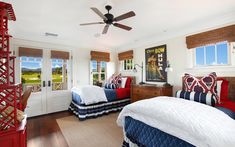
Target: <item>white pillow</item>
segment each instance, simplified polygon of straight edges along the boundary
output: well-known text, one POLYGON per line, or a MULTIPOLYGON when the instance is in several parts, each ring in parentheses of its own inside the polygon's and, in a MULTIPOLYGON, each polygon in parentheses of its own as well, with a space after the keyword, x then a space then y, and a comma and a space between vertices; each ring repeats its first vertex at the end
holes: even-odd
POLYGON ((220 98, 221 90, 222 82, 224 81, 220 80, 218 81, 217 82, 217 90, 216 88, 218 97, 218 103, 220 103, 220 98))
POLYGON ((126 83, 127 79, 126 77, 122 77, 121 80, 122 80, 121 83, 121 88, 125 88, 126 83))

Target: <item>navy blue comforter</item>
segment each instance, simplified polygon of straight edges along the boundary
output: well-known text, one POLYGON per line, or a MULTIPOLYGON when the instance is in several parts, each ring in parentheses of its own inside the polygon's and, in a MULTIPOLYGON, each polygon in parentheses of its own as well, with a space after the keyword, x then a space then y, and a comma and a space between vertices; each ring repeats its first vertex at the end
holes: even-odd
MULTIPOLYGON (((191 147, 194 146, 188 143, 176 137, 166 133, 156 128, 150 126, 140 121, 134 119, 128 116, 128 117, 125 118, 125 134, 128 139, 132 142, 136 144, 141 147, 191 147)), ((235 119, 235 113, 232 111, 228 109, 221 107, 215 107, 218 109, 222 111, 232 118, 235 119)), ((129 146, 128 142, 124 141, 123 146, 124 147, 129 147, 129 146)))
MULTIPOLYGON (((156 128, 154 128, 140 121, 134 119, 128 116, 128 117, 125 118, 125 129, 126 137, 132 142, 136 144, 140 147, 192 147, 194 146, 176 137, 166 133, 156 128)), ((127 142, 124 142, 123 145, 124 147, 128 147, 129 146, 127 142)))

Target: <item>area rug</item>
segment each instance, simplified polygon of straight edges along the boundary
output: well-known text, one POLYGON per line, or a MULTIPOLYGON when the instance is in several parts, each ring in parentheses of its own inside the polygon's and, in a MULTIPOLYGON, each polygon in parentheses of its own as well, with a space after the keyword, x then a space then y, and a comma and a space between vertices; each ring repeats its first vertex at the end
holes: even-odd
POLYGON ((107 115, 93 119, 89 119, 84 121, 79 121, 77 117, 73 116, 65 117, 66 118, 57 119, 57 122, 67 142, 70 147, 121 147, 122 145, 123 137, 122 128, 118 127, 116 123, 116 120, 118 116, 118 113, 113 113, 108 115, 107 115))

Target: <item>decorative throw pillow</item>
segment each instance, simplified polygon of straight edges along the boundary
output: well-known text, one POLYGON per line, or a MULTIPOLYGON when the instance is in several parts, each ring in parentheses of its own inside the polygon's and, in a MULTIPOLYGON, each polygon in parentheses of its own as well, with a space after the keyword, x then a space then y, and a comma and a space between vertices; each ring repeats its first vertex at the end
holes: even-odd
POLYGON ((185 91, 189 91, 190 92, 194 90, 194 88, 196 85, 198 81, 199 80, 195 77, 191 75, 186 73, 184 77, 183 78, 184 89, 185 91))
POLYGON ((121 80, 121 88, 125 88, 127 79, 127 77, 122 77, 121 80))
POLYGON ((117 85, 113 83, 106 83, 105 85, 105 89, 114 89, 118 88, 118 85, 117 85))
POLYGON ((184 89, 185 91, 192 92, 192 91, 197 92, 210 93, 214 94, 217 98, 218 99, 216 88, 217 82, 217 77, 215 72, 214 72, 210 73, 210 74, 199 79, 189 74, 185 74, 184 79, 183 77, 184 89))
POLYGON ((125 88, 131 88, 131 86, 132 78, 130 77, 128 77, 126 83, 125 88))
POLYGON ((107 83, 113 83, 114 78, 115 80, 116 75, 114 73, 107 81, 107 83))
POLYGON ((177 90, 175 97, 180 98, 181 98, 197 102, 205 104, 212 106, 215 106, 216 102, 217 104, 217 99, 215 95, 211 93, 194 92, 189 92, 180 90, 178 92, 177 90))
POLYGON ((121 74, 119 74, 113 79, 112 83, 119 86, 118 87, 118 88, 122 86, 121 85, 122 79, 121 74))

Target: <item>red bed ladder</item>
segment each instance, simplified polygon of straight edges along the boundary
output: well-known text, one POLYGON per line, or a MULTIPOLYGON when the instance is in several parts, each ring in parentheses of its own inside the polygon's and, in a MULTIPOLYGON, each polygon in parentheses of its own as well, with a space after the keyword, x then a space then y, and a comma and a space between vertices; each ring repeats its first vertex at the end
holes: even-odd
POLYGON ((22 110, 21 102, 22 86, 21 84, 15 84, 15 57, 11 55, 9 43, 11 37, 8 33, 8 21, 11 20, 15 21, 16 19, 13 9, 11 4, 0 2, 0 147, 26 147, 27 143, 26 142, 26 127, 24 127, 19 130, 21 123, 18 122, 17 117, 17 109, 22 110))

